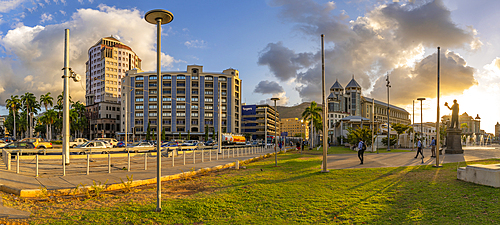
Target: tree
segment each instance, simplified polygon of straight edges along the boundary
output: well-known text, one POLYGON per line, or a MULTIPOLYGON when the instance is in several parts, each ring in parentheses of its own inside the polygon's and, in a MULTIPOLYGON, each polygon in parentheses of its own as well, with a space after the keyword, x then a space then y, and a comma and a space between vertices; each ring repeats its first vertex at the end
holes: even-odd
POLYGON ((410 128, 410 126, 404 124, 398 123, 393 123, 391 128, 395 130, 397 133, 397 142, 399 146, 399 139, 400 135, 404 133, 404 132, 410 128))
POLYGON ((306 108, 302 114, 302 118, 305 120, 309 120, 311 123, 310 129, 311 131, 310 140, 311 138, 311 143, 310 147, 312 147, 314 143, 313 141, 314 127, 315 129, 314 123, 319 119, 314 119, 317 118, 321 118, 321 114, 322 110, 321 107, 318 107, 316 102, 314 101, 312 101, 310 106, 306 108))
POLYGON ((460 126, 460 127, 462 131, 462 133, 466 132, 469 127, 467 123, 462 123, 460 126))
POLYGON ((18 96, 17 95, 13 96, 11 94, 11 98, 6 100, 6 108, 9 109, 9 112, 12 112, 14 118, 13 121, 13 127, 12 132, 14 135, 14 139, 17 135, 15 134, 17 133, 16 126, 16 115, 20 107, 20 100, 18 96))
POLYGON ((359 144, 359 139, 362 139, 364 143, 368 146, 371 145, 372 141, 372 130, 368 128, 362 128, 354 129, 350 127, 348 127, 347 130, 348 131, 347 138, 347 142, 353 146, 356 146, 358 142, 359 144))
POLYGON ((56 121, 58 119, 57 115, 58 116, 57 112, 53 109, 49 109, 45 114, 47 120, 45 121, 49 124, 49 128, 48 135, 49 133, 48 139, 51 140, 52 140, 52 126, 56 121))
POLYGON ((166 140, 165 131, 166 128, 162 129, 161 136, 161 138, 164 142, 166 140))
POLYGON ((146 134, 146 141, 149 141, 150 139, 150 131, 151 133, 150 128, 150 122, 148 122, 148 124, 146 134))
POLYGON ((205 126, 205 142, 208 141, 209 135, 208 130, 208 126, 205 126))
POLYGON ((181 132, 179 130, 179 139, 182 139, 181 132))
MULTIPOLYGON (((48 108, 49 106, 53 106, 53 97, 50 96, 51 93, 49 92, 44 95, 41 95, 40 98, 40 105, 43 105, 45 109, 45 110, 47 114, 48 108)), ((46 126, 46 138, 49 139, 48 134, 49 136, 49 125, 48 120, 49 119, 45 118, 44 122, 46 126)))
POLYGON ((70 111, 71 125, 71 126, 75 132, 75 138, 77 131, 80 135, 79 136, 81 137, 85 128, 88 126, 88 121, 86 116, 85 111, 86 113, 85 106, 79 101, 72 103, 72 107, 70 111), (77 117, 73 119, 72 115, 77 117))
MULTIPOLYGON (((26 116, 30 116, 32 118, 34 113, 35 114, 39 112, 37 111, 40 110, 40 105, 36 99, 36 98, 33 93, 28 92, 21 96, 21 101, 23 105, 24 110, 27 112, 26 116)), ((29 136, 30 138, 31 136, 31 125, 30 119, 27 118, 27 129, 29 136)))
POLYGON ((187 140, 191 140, 190 137, 190 130, 188 130, 187 135, 187 140))
POLYGON ((215 129, 213 126, 212 133, 212 140, 216 140, 215 133, 215 129))
MULTIPOLYGON (((391 146, 397 143, 396 137, 392 136, 390 138, 390 142, 391 146)), ((382 139, 382 143, 387 146, 387 137, 383 138, 382 139)))

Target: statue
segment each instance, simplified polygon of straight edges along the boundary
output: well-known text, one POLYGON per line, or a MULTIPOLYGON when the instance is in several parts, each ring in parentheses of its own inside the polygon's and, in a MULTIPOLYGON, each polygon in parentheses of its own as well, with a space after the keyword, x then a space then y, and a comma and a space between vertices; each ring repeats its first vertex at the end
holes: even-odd
POLYGON ((458 104, 456 99, 453 101, 454 103, 452 107, 449 107, 447 102, 445 102, 445 106, 452 110, 451 124, 450 124, 449 128, 454 128, 458 129, 459 127, 459 123, 458 119, 459 113, 459 104, 458 104))

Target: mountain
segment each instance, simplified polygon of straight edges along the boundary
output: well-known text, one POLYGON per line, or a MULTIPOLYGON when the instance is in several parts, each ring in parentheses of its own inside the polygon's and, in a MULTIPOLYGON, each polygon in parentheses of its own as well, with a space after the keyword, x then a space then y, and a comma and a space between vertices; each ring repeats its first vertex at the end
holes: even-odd
MULTIPOLYGON (((282 118, 300 118, 302 117, 302 113, 305 109, 311 105, 311 102, 304 102, 300 104, 295 106, 289 106, 291 107, 285 106, 277 106, 277 109, 279 113, 279 117, 282 118)), ((320 107, 322 107, 321 103, 317 105, 320 107)))

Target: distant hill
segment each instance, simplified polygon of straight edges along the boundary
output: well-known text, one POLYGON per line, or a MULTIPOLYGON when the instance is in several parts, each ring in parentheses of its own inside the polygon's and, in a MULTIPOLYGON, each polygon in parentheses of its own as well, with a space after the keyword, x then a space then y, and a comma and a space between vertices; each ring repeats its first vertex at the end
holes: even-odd
MULTIPOLYGON (((300 104, 295 106, 289 106, 291 107, 285 106, 277 106, 277 109, 279 113, 279 117, 282 118, 301 118, 302 114, 302 113, 305 109, 311 105, 311 103, 309 102, 304 102, 300 104)), ((319 107, 322 107, 322 105, 318 104, 319 107)))

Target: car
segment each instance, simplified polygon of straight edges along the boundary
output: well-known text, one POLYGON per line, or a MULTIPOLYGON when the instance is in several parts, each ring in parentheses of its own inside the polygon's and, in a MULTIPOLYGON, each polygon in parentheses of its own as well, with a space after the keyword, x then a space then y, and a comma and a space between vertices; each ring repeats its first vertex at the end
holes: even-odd
POLYGON ((260 145, 259 144, 259 142, 257 141, 253 141, 251 145, 256 146, 260 145))
POLYGON ((131 146, 127 148, 131 151, 138 152, 148 152, 154 148, 154 146, 153 144, 149 142, 144 141, 142 142, 136 142, 131 146))
MULTIPOLYGON (((117 147, 125 147, 126 146, 124 141, 121 141, 117 143, 117 147)), ((127 145, 130 146, 130 144, 127 145)))
POLYGON ((95 152, 100 152, 103 154, 109 153, 109 145, 105 143, 107 142, 101 141, 89 141, 74 148, 78 154, 83 154, 95 152))
MULTIPOLYGON (((16 154, 14 153, 20 152, 20 154, 25 153, 39 153, 40 151, 38 150, 37 150, 35 145, 33 143, 27 142, 11 142, 2 147, 0 147, 0 149, 12 150, 14 151, 10 151, 11 153, 12 154, 16 154)), ((43 148, 41 151, 41 152, 43 152, 43 148)))
POLYGON ((49 148, 53 148, 52 143, 48 142, 46 142, 41 138, 25 138, 20 141, 21 142, 29 142, 34 144, 36 148, 40 149, 49 148))
POLYGON ((251 146, 251 142, 249 141, 247 141, 245 145, 249 146, 250 144, 251 146))
POLYGON ((99 140, 106 141, 110 144, 111 144, 112 147, 117 147, 118 142, 119 141, 113 138, 97 138, 94 140, 99 140))
POLYGON ((2 147, 8 144, 8 143, 3 140, 0 140, 0 147, 2 147))
POLYGON ((161 145, 162 148, 167 147, 171 147, 169 148, 174 147, 178 147, 178 144, 174 142, 166 142, 161 145))
POLYGON ((206 144, 204 145, 208 146, 212 146, 216 144, 217 143, 212 140, 210 140, 204 143, 206 144))
POLYGON ((69 142, 70 149, 71 148, 72 148, 82 144, 86 142, 88 142, 88 140, 84 138, 78 138, 74 139, 75 140, 69 142))

